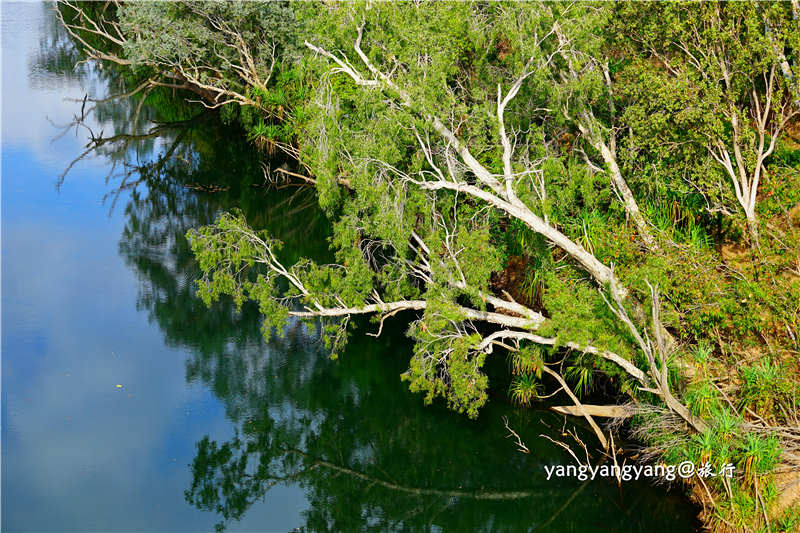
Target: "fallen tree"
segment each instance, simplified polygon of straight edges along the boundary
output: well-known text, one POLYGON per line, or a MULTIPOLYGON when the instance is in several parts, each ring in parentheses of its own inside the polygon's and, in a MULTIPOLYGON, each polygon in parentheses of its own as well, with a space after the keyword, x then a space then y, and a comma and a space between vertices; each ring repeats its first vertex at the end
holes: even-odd
MULTIPOLYGON (((236 213, 223 214, 215 224, 191 231, 189 237, 203 272, 198 291, 208 303, 228 295, 238 304, 254 299, 265 316, 264 335, 280 334, 291 315, 319 327, 334 356, 343 349, 357 316, 371 316, 378 336, 386 319, 404 312, 415 347, 404 379, 429 402, 438 397, 473 418, 487 399, 486 356, 507 353, 513 375, 511 398, 524 405, 546 395, 565 397, 558 411, 584 417, 604 450, 613 442, 596 418, 623 419, 646 448, 639 457, 659 461, 732 462, 743 470, 735 481, 696 482, 711 503, 707 522, 769 524, 768 508, 776 509, 772 473, 799 468, 795 395, 797 370, 796 251, 800 244, 789 207, 800 201, 792 152, 780 139, 792 115, 787 88, 797 48, 785 4, 762 12, 752 5, 704 4, 700 14, 681 4, 671 11, 679 33, 657 42, 651 22, 660 23, 656 10, 631 21, 632 43, 614 14, 628 4, 383 4, 368 6, 326 3, 295 5, 305 92, 292 106, 293 142, 284 145, 305 172, 281 171, 314 187, 333 227, 333 264, 282 261, 280 243, 236 213), (740 203, 752 245, 760 244, 760 257, 727 252, 738 238, 732 200, 740 203), (725 48, 705 63, 691 60, 721 20, 729 33, 725 48), (727 81, 716 69, 728 67, 738 47, 760 59, 727 81), (583 404, 599 380, 615 405, 583 404), (764 220, 756 221, 759 182, 784 203, 764 199, 764 220), (750 24, 743 35, 735 14, 744 9, 750 24), (754 37, 761 22, 774 33, 765 40, 754 37), (782 148, 781 164, 771 163, 782 148)), ((208 50, 188 42, 189 56, 149 54, 147 35, 131 21, 119 26, 124 60, 179 73, 203 60, 195 88, 212 82, 217 92, 203 101, 209 107, 243 106, 271 120, 279 106, 262 109, 253 95, 271 90, 269 45, 253 70, 247 65, 257 50, 241 51, 230 24, 205 15, 196 17, 218 45, 208 50)), ((178 19, 198 8, 181 6, 178 19)))
MULTIPOLYGON (((588 30, 609 14, 605 8, 591 5, 503 7, 483 8, 467 4, 374 7, 368 10, 334 4, 308 7, 302 16, 311 21, 304 45, 318 60, 318 82, 303 131, 299 157, 312 172, 321 204, 334 220, 335 265, 318 265, 306 260, 291 266, 280 263, 279 243, 248 227, 243 217, 225 214, 216 224, 190 233, 190 241, 205 271, 199 285, 208 302, 228 293, 237 301, 256 300, 266 318, 265 329, 279 332, 288 316, 321 320, 324 337, 335 354, 343 347, 354 315, 372 315, 379 335, 384 320, 404 310, 414 314, 408 334, 415 340, 414 354, 404 378, 429 401, 442 396, 452 408, 474 417, 487 398, 488 380, 482 369, 486 357, 500 348, 509 353, 517 378, 511 395, 523 402, 541 395, 542 387, 553 386, 548 395, 563 394, 571 404, 556 409, 585 418, 603 449, 609 450, 609 437, 595 418, 606 415, 629 420, 648 447, 641 457, 710 459, 719 442, 734 443, 714 461, 761 461, 763 470, 744 474, 743 480, 765 476, 776 460, 776 441, 786 450, 796 447, 794 430, 779 438, 762 430, 748 442, 737 409, 707 408, 695 391, 705 383, 687 386, 682 370, 692 367, 671 304, 663 304, 659 285, 676 286, 670 266, 678 244, 658 237, 627 182, 617 149, 617 135, 631 126, 620 122, 609 59, 601 54, 602 46, 588 30), (580 181, 618 193, 619 203, 609 198, 602 208, 621 217, 610 226, 632 245, 612 244, 611 249, 632 251, 634 259, 619 260, 593 244, 585 213, 569 202, 594 206, 591 193, 566 200, 563 190, 580 181), (516 297, 490 280, 509 263, 496 227, 511 228, 527 238, 521 254, 538 268, 540 299, 516 297), (595 374, 607 377, 623 392, 618 405, 591 406, 581 400, 595 374), (280 278, 289 282, 289 292, 280 291, 280 278), (426 21, 450 21, 448 29, 426 21)), ((734 498, 732 484, 722 481, 708 489, 734 498)), ((756 510, 766 508, 759 488, 751 499, 756 510)), ((789 469, 798 467, 784 452, 782 463, 789 469)))
MULTIPOLYGON (((669 386, 667 363, 670 347, 664 336, 657 289, 652 286, 651 321, 635 324, 625 307, 631 305, 631 291, 617 281, 612 265, 603 264, 598 258, 539 215, 531 204, 527 177, 541 172, 546 158, 531 163, 529 150, 516 162, 513 142, 506 130, 506 110, 531 75, 550 72, 567 39, 547 8, 534 13, 537 25, 549 22, 553 28, 531 47, 531 53, 506 91, 498 82, 495 114, 496 148, 503 166, 499 174, 475 158, 467 141, 460 138, 435 111, 422 106, 409 92, 373 62, 363 48, 365 22, 358 24, 351 47, 357 60, 306 41, 308 49, 330 61, 334 68, 366 91, 379 92, 389 105, 403 110, 398 127, 411 131, 424 162, 412 171, 394 161, 339 152, 338 158, 374 177, 370 188, 380 187, 384 192, 376 201, 396 204, 389 208, 398 226, 392 229, 407 240, 381 238, 356 228, 348 229, 363 244, 339 251, 342 264, 322 266, 303 263, 290 268, 281 264, 275 250, 277 243, 247 228, 246 221, 236 216, 223 216, 216 225, 191 234, 192 245, 206 273, 200 282, 203 293, 210 301, 227 291, 238 301, 256 299, 279 332, 287 316, 345 318, 326 327, 331 348, 338 349, 344 341, 350 316, 370 313, 383 319, 402 310, 424 311, 409 331, 417 341, 417 350, 407 377, 413 390, 444 396, 453 407, 474 417, 486 398, 487 381, 481 370, 485 356, 496 344, 517 351, 526 343, 557 346, 599 356, 624 372, 640 391, 656 395, 694 430, 703 432, 708 426, 676 399, 669 386), (488 215, 452 216, 438 207, 460 195, 467 202, 483 205, 523 224, 568 255, 572 262, 591 276, 614 316, 630 333, 645 360, 644 370, 624 357, 574 339, 543 337, 533 332, 548 321, 540 313, 520 303, 493 296, 487 286, 493 260, 487 229, 488 215), (375 276, 392 271, 418 285, 399 298, 402 288, 381 283, 375 276), (413 227, 403 223, 412 194, 420 200, 413 227), (260 264, 268 268, 256 281, 248 281, 246 267, 260 264), (277 277, 285 278, 291 285, 288 295, 275 292, 277 277), (485 330, 480 322, 503 329, 485 330), (410 299, 415 292, 423 297, 410 299)), ((593 428, 601 444, 607 449, 607 438, 552 363, 541 362, 537 370, 553 377, 593 428)), ((362 193, 355 179, 355 195, 362 193)))

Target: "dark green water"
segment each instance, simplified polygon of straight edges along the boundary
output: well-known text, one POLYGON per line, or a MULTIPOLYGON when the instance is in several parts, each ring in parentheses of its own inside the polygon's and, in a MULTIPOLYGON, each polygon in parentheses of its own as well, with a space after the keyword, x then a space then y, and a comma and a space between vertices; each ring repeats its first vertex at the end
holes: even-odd
MULTIPOLYGON (((266 228, 285 242, 284 260, 326 257, 326 220, 315 210, 312 191, 265 189, 259 158, 214 116, 196 115, 162 96, 147 101, 134 125, 138 100, 114 100, 99 106, 87 121, 96 134, 147 133, 156 121, 176 122, 132 143, 109 143, 75 164, 58 191, 59 175, 83 152, 88 133, 85 128, 61 130, 81 109, 81 103, 63 99, 112 93, 121 81, 115 73, 87 68, 71 71, 76 55, 44 4, 3 4, 2 238, 2 531, 210 531, 218 524, 239 531, 464 531, 686 532, 694 530, 693 509, 675 494, 640 482, 625 483, 621 489, 611 481, 546 480, 544 465, 569 464, 570 456, 537 435, 559 435, 563 420, 542 411, 512 409, 500 385, 477 421, 471 421, 409 393, 398 377, 407 367, 410 348, 399 316, 378 339, 356 334, 340 359, 330 361, 312 332, 292 323, 282 339, 263 340, 258 314, 247 306, 240 315, 226 302, 209 310, 195 297, 191 282, 198 273, 183 236, 187 230, 210 222, 223 209, 242 208, 253 225, 266 228), (504 428, 504 416, 533 452, 520 454, 504 428)), ((361 332, 376 328, 364 323, 361 332)))

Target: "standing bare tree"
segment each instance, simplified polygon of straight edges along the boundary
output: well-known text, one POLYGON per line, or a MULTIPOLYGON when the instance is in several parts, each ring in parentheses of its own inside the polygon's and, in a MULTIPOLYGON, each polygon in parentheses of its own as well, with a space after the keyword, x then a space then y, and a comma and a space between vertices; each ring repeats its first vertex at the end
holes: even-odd
MULTIPOLYGON (((645 9, 634 14, 632 5, 620 4, 617 9, 619 31, 626 35, 632 53, 650 58, 649 62, 642 63, 642 69, 652 69, 653 64, 661 64, 660 75, 666 80, 664 102, 685 100, 689 106, 700 108, 692 119, 697 135, 696 141, 719 166, 733 191, 736 201, 744 213, 752 245, 758 247, 759 233, 756 207, 759 186, 766 170, 766 161, 774 152, 778 142, 787 125, 800 111, 797 105, 800 88, 791 80, 795 77, 785 55, 786 50, 797 50, 798 19, 789 15, 786 4, 733 3, 706 2, 702 3, 679 3, 645 9), (678 21, 674 24, 662 24, 665 19, 678 21)), ((700 182, 695 187, 714 189, 714 185, 700 182)))

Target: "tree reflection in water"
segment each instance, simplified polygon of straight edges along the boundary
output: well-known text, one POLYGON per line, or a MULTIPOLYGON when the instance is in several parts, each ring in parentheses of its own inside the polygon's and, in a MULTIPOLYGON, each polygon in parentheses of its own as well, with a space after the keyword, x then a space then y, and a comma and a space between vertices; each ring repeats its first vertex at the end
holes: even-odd
MULTIPOLYGON (((162 331, 168 345, 187 349, 186 380, 207 385, 223 404, 236 433, 227 443, 202 438, 192 465, 193 482, 185 493, 187 503, 219 515, 219 529, 240 518, 279 482, 303 487, 309 504, 304 526, 307 531, 599 531, 674 531, 691 529, 692 511, 680 500, 643 484, 626 484, 624 493, 605 481, 545 480, 543 464, 569 463, 568 455, 535 435, 550 430, 538 420, 543 418, 559 429, 562 422, 551 414, 511 410, 500 398, 485 408, 478 421, 470 421, 437 405, 425 408, 420 397, 411 395, 398 377, 406 368, 410 347, 403 336, 401 315, 377 339, 356 334, 339 360, 329 361, 313 333, 293 321, 280 338, 263 339, 257 309, 247 304, 238 314, 231 302, 221 302, 208 309, 196 295, 192 281, 199 274, 184 235, 189 230, 209 223, 222 211, 240 207, 253 227, 266 228, 285 244, 283 259, 291 263, 303 256, 323 261, 327 254, 327 220, 317 211, 312 189, 265 190, 264 173, 257 154, 241 141, 241 132, 220 125, 218 116, 187 114, 180 104, 155 91, 143 105, 142 94, 93 102, 94 123, 114 133, 108 137, 91 130, 95 142, 87 147, 124 171, 117 177, 109 176, 110 198, 126 198, 125 227, 119 246, 120 254, 140 278, 138 305, 162 331), (512 441, 506 439, 501 417, 508 415, 531 449, 531 454, 518 454, 512 441)), ((74 60, 65 44, 41 61, 46 68, 58 69, 61 61, 74 60)), ((85 107, 72 127, 88 121, 85 107)), ((363 322, 360 329, 375 329, 375 325, 363 322)))
MULTIPOLYGON (((548 414, 513 411, 500 400, 486 408, 477 422, 465 419, 438 406, 424 407, 420 397, 411 395, 398 377, 406 368, 410 347, 403 336, 401 316, 377 339, 356 334, 340 360, 329 361, 313 333, 297 322, 290 323, 283 338, 262 339, 257 308, 248 305, 238 314, 230 302, 222 302, 209 309, 195 296, 192 282, 197 272, 184 236, 188 229, 209 223, 220 210, 241 207, 252 224, 266 228, 286 243, 283 253, 290 262, 300 257, 324 258, 326 251, 325 220, 313 207, 311 191, 262 191, 254 186, 264 179, 255 154, 233 141, 230 132, 214 134, 206 124, 201 135, 219 135, 195 167, 166 165, 157 176, 148 176, 144 190, 133 192, 126 208, 127 222, 119 251, 141 279, 139 305, 158 324, 169 344, 188 348, 187 381, 204 383, 218 396, 237 432, 227 443, 202 438, 191 466, 193 481, 185 494, 188 503, 219 515, 221 529, 240 518, 279 482, 303 487, 310 506, 305 515, 306 531, 427 531, 440 528, 446 531, 615 531, 643 531, 676 531, 675 517, 680 517, 682 529, 689 529, 690 517, 680 501, 643 485, 633 485, 622 497, 611 483, 582 484, 576 480, 544 481, 543 464, 567 463, 566 455, 535 435, 548 429, 537 422, 542 416, 558 429, 562 422, 548 414), (506 436, 500 418, 509 414, 531 448, 531 455, 518 454, 506 436), (653 516, 670 517, 670 521, 650 522, 653 516)), ((362 330, 375 330, 375 324, 361 323, 362 330)))

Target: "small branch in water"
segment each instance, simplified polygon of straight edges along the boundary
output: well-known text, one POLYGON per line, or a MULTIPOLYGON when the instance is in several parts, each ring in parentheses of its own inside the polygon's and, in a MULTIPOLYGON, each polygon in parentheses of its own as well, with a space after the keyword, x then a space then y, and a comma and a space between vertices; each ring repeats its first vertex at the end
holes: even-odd
POLYGON ((430 496, 454 498, 466 498, 478 500, 486 500, 497 501, 529 498, 536 495, 538 491, 534 490, 501 491, 479 490, 472 491, 457 489, 435 489, 423 487, 415 487, 393 483, 335 463, 314 457, 299 449, 288 449, 285 453, 293 453, 303 456, 311 461, 308 469, 323 467, 348 476, 368 482, 372 485, 382 486, 387 489, 411 494, 419 496, 430 496))
POLYGON ((523 453, 530 453, 530 451, 521 439, 519 435, 512 429, 510 428, 507 417, 503 415, 502 419, 505 427, 509 432, 506 438, 512 437, 516 440, 516 444, 519 451, 523 453))
POLYGON ((545 438, 560 447, 566 450, 575 460, 578 465, 583 466, 583 463, 579 460, 577 456, 569 446, 565 443, 561 441, 556 440, 544 434, 540 434, 541 437, 545 438))
MULTIPOLYGON (((583 409, 590 415, 595 417, 618 418, 626 418, 632 416, 634 412, 624 405, 596 405, 584 404, 583 409)), ((549 408, 558 413, 573 416, 583 416, 583 412, 573 405, 567 405, 563 406, 553 406, 549 408)))

